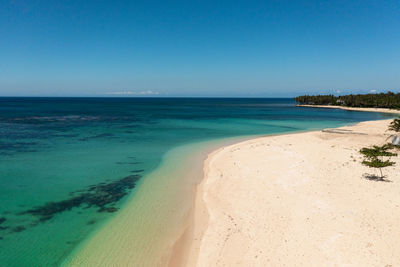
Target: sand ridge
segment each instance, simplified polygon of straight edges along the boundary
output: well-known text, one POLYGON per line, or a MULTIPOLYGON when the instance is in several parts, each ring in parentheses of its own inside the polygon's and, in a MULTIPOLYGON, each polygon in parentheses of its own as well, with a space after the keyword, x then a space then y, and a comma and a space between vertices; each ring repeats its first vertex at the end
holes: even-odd
POLYGON ((351 111, 355 111, 372 112, 386 113, 395 114, 400 114, 400 110, 385 108, 373 108, 353 107, 338 106, 328 105, 310 105, 302 104, 296 106, 301 107, 319 108, 323 108, 340 109, 351 111))

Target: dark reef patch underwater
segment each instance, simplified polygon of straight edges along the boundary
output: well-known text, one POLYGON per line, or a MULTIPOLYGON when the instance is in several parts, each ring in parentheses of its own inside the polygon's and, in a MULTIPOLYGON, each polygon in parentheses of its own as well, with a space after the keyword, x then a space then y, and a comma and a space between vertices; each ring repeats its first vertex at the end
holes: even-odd
POLYGON ((70 193, 71 198, 57 202, 49 202, 42 206, 25 211, 19 214, 30 214, 39 218, 39 221, 44 222, 52 218, 57 214, 84 205, 84 208, 96 207, 98 212, 114 212, 119 209, 113 205, 116 203, 126 195, 128 194, 129 190, 134 188, 136 183, 140 177, 140 175, 131 175, 113 182, 107 183, 103 182, 96 185, 89 186, 88 188, 70 193))
MULTIPOLYGON (((24 231, 28 226, 32 227, 37 225, 38 222, 43 223, 51 219, 56 215, 63 212, 72 210, 74 208, 78 208, 80 207, 84 209, 92 208, 96 208, 97 212, 107 212, 109 213, 116 212, 119 208, 114 206, 134 188, 141 175, 138 174, 130 175, 121 179, 106 183, 105 181, 98 184, 89 186, 87 188, 69 193, 71 197, 61 201, 53 202, 49 202, 43 205, 19 213, 16 215, 24 215, 28 214, 37 218, 38 220, 27 225, 10 226, 2 226, 8 219, 4 217, 0 217, 0 230, 5 230, 9 229, 9 233, 18 233, 24 231)), ((88 224, 94 224, 96 220, 90 220, 88 224)), ((141 172, 143 170, 137 170, 137 172, 141 172)), ((2 240, 4 236, 0 236, 2 240)))

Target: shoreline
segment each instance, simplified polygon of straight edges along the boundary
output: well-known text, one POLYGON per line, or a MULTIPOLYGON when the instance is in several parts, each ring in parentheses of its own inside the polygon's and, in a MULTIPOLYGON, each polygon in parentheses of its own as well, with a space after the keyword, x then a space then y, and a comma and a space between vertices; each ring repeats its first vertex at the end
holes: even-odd
MULTIPOLYGON (((187 226, 182 235, 178 239, 173 246, 170 260, 168 266, 170 267, 174 267, 195 266, 196 264, 200 248, 200 243, 208 225, 209 215, 207 208, 203 200, 203 189, 209 169, 209 162, 214 155, 218 153, 226 147, 225 145, 209 153, 203 163, 203 178, 197 186, 195 190, 194 197, 193 206, 191 210, 191 218, 187 226)), ((247 141, 252 139, 240 140, 239 143, 247 141)), ((234 145, 233 143, 226 146, 234 145)))
MULTIPOLYGON (((373 171, 361 165, 358 152, 360 143, 364 146, 381 143, 388 134, 383 131, 391 120, 378 120, 358 123, 354 125, 335 128, 354 131, 352 133, 314 131, 259 137, 222 147, 209 154, 203 165, 204 176, 196 191, 192 229, 186 233, 191 236, 193 241, 180 246, 180 250, 175 250, 174 256, 184 253, 186 258, 176 266, 207 266, 224 265, 249 266, 296 264, 297 260, 303 260, 303 263, 326 264, 350 264, 356 262, 380 264, 386 260, 388 265, 400 259, 400 251, 396 251, 396 243, 400 242, 399 227, 395 227, 394 235, 385 233, 386 240, 382 240, 374 236, 380 246, 378 250, 385 255, 381 257, 371 253, 371 248, 366 255, 359 246, 356 250, 347 241, 348 235, 357 244, 370 237, 364 232, 372 229, 364 226, 359 229, 350 223, 352 231, 360 231, 358 240, 337 225, 312 214, 307 219, 313 219, 317 230, 309 228, 313 238, 300 234, 310 226, 306 222, 297 220, 299 225, 293 226, 291 222, 295 216, 303 218, 310 208, 302 206, 297 202, 296 189, 312 190, 308 187, 318 186, 330 192, 330 188, 320 184, 318 175, 310 180, 308 176, 297 177, 296 181, 291 181, 290 175, 298 176, 298 172, 307 172, 311 177, 316 172, 323 177, 329 176, 331 172, 339 172, 342 176, 347 174, 340 171, 341 167, 332 163, 331 170, 318 170, 318 165, 303 163, 311 156, 307 154, 302 161, 297 162, 291 153, 303 153, 296 150, 296 140, 309 139, 308 147, 320 140, 316 146, 326 146, 318 149, 324 158, 332 157, 334 163, 342 162, 344 156, 347 164, 354 165, 353 169, 373 172, 373 171), (258 151, 259 147, 266 147, 270 150, 280 150, 271 153, 280 159, 274 159, 279 166, 279 160, 288 160, 287 156, 292 157, 296 168, 292 169, 289 176, 279 176, 283 180, 264 181, 262 182, 248 180, 259 176, 263 166, 259 164, 260 158, 272 156, 265 151, 258 151), (331 246, 329 242, 338 243, 335 239, 343 239, 343 247, 361 256, 354 257, 339 246, 331 246), (257 193, 258 188, 263 186, 278 188, 279 194, 274 191, 257 193), (294 249, 305 241, 305 248, 299 248, 303 254, 302 258, 292 257, 299 252, 294 249), (270 214, 259 221, 258 211, 266 209, 270 214), (328 145, 336 147, 337 152, 330 155, 328 145), (355 155, 352 161, 348 164, 349 150, 355 155), (320 241, 320 236, 331 235, 327 240, 320 241), (286 243, 282 244, 282 237, 288 235, 286 243), (348 142, 344 146, 340 144, 344 141, 348 142), (368 135, 358 134, 367 131, 368 135), (246 171, 247 175, 237 173, 246 171), (245 202, 252 202, 249 207, 245 202), (274 194, 279 200, 273 199, 274 194), (388 247, 385 242, 393 245, 388 247), (320 246, 325 246, 322 252, 320 246), (285 257, 281 253, 288 253, 285 257), (235 173, 231 171, 238 168, 235 173), (262 232, 266 228, 270 230, 262 232)), ((385 189, 393 194, 393 189, 387 188, 389 184, 400 190, 397 181, 400 176, 393 171, 397 166, 384 169, 392 183, 383 183, 361 179, 362 172, 346 178, 359 187, 366 187, 371 195, 376 194, 373 187, 378 187, 381 199, 385 189)), ((317 213, 325 210, 330 203, 324 203, 331 201, 338 205, 338 215, 329 214, 335 218, 346 208, 340 199, 317 200, 312 207, 317 206, 317 213)), ((370 215, 381 212, 376 203, 361 208, 370 215)), ((280 169, 270 166, 277 177, 290 166, 283 164, 280 169)), ((371 220, 371 217, 364 218, 358 212, 351 220, 371 220)), ((399 216, 390 217, 390 223, 400 219, 400 209, 398 205, 393 208, 399 211, 399 216)), ((337 186, 337 181, 331 181, 341 194, 348 189, 337 186)), ((365 192, 358 197, 369 201, 365 192)), ((368 247, 374 246, 373 242, 365 242, 368 247)), ((383 217, 388 216, 386 206, 383 217)), ((300 195, 302 200, 308 195, 300 195)), ((372 220, 379 220, 372 215, 372 220)), ((380 227, 386 225, 381 221, 380 227)), ((383 197, 382 202, 389 200, 383 197)), ((329 163, 325 160, 323 166, 329 163)), ((398 156, 396 162, 400 164, 398 156)), ((312 192, 318 195, 322 193, 312 192)), ((320 197, 326 198, 325 194, 320 197)))
POLYGON ((385 108, 372 108, 352 107, 337 106, 331 105, 312 105, 304 104, 295 105, 298 107, 320 108, 337 109, 339 109, 351 111, 372 112, 385 113, 396 114, 400 114, 400 110, 391 109, 385 108))
POLYGON ((220 142, 216 141, 214 145, 214 150, 209 147, 205 158, 202 162, 202 169, 201 173, 202 177, 194 190, 193 197, 192 207, 189 212, 188 216, 188 220, 181 234, 175 240, 170 251, 171 251, 167 264, 162 264, 162 266, 174 267, 195 266, 197 261, 197 257, 199 253, 201 240, 207 227, 209 216, 206 205, 203 199, 204 187, 207 175, 210 170, 209 164, 213 159, 213 157, 225 149, 232 146, 261 138, 272 137, 305 133, 316 131, 317 130, 304 130, 291 133, 278 133, 263 135, 224 138, 220 142))
POLYGON ((196 195, 196 186, 202 181, 203 175, 202 169, 204 160, 208 154, 217 148, 241 141, 252 137, 228 137, 230 138, 215 139, 187 144, 173 148, 165 154, 161 163, 155 170, 147 175, 140 185, 141 189, 128 201, 117 215, 103 225, 78 247, 62 262, 61 266, 108 266, 112 265, 125 266, 167 266, 176 262, 181 262, 185 261, 185 256, 179 252, 180 258, 174 261, 171 256, 177 249, 179 242, 186 244, 187 228, 192 225, 192 217, 194 210, 194 199, 196 195), (157 213, 157 220, 150 219, 157 213), (141 216, 138 221, 137 214, 141 216))
POLYGON ((169 259, 169 252, 170 240, 178 236, 186 222, 190 206, 181 201, 192 195, 191 186, 199 178, 196 162, 200 161, 201 153, 191 153, 198 148, 199 144, 184 146, 176 147, 165 154, 161 163, 156 169, 147 175, 140 185, 141 189, 126 203, 119 213, 100 228, 86 240, 63 262, 62 266, 109 266, 113 265, 124 266, 134 265, 141 266, 157 266, 164 265, 169 259), (182 208, 177 213, 175 206, 181 202, 182 208), (183 168, 173 168, 179 163, 183 163, 183 168), (183 177, 187 178, 184 183, 178 178, 183 177), (151 220, 154 214, 158 214, 156 220, 151 220), (164 227, 168 227, 169 231, 165 231, 164 227), (140 213, 140 218, 136 217, 140 213))

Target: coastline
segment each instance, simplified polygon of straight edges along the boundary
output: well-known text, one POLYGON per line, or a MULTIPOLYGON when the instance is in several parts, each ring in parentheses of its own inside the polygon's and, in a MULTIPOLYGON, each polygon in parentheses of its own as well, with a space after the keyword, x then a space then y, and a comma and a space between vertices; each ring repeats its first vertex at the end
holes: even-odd
POLYGON ((312 105, 300 104, 295 106, 300 107, 320 108, 339 109, 351 111, 373 112, 385 113, 396 114, 400 114, 400 110, 391 109, 385 108, 371 108, 351 107, 338 106, 326 105, 312 105))
MULTIPOLYGON (((316 131, 260 137, 220 148, 209 155, 204 163, 204 177, 197 189, 195 202, 193 228, 188 232, 193 241, 176 252, 186 254, 186 259, 177 266, 235 266, 300 265, 308 264, 321 265, 349 264, 364 265, 379 265, 400 262, 400 249, 395 247, 400 240, 400 228, 396 222, 400 219, 399 174, 395 172, 396 166, 384 170, 391 182, 386 183, 362 179, 363 173, 374 173, 374 170, 361 165, 361 157, 358 152, 361 147, 377 144, 383 144, 388 135, 385 131, 390 120, 362 122, 352 126, 338 127, 344 132, 330 132, 316 131)), ((400 164, 399 156, 393 160, 400 164)))
MULTIPOLYGON (((269 135, 262 137, 246 136, 242 137, 226 138, 198 143, 176 148, 167 153, 165 162, 153 173, 146 178, 147 187, 168 187, 172 188, 178 185, 182 188, 172 194, 162 194, 165 199, 153 199, 155 205, 163 204, 168 199, 173 199, 180 195, 184 195, 186 201, 184 211, 178 215, 179 224, 175 224, 169 236, 163 236, 170 224, 161 223, 159 227, 156 227, 157 232, 151 237, 155 245, 151 247, 146 247, 150 242, 129 242, 129 240, 137 240, 141 228, 131 222, 136 220, 135 215, 144 211, 137 202, 132 203, 138 199, 129 200, 126 205, 116 217, 101 228, 86 241, 64 262, 63 266, 78 266, 83 264, 101 266, 109 266, 109 264, 151 266, 197 266, 199 256, 204 255, 201 251, 203 238, 206 234, 209 225, 208 208, 203 196, 208 193, 207 187, 209 181, 208 177, 213 170, 210 166, 214 163, 215 157, 228 148, 258 139, 305 134, 313 132, 307 131, 298 133, 269 135), (167 176, 170 180, 166 183, 155 180, 162 176, 167 176), (181 186, 182 178, 190 183, 181 186), (185 166, 177 171, 176 165, 185 166)), ((166 212, 175 214, 176 210, 173 205, 168 204, 166 212)), ((150 198, 142 193, 141 198, 146 198, 145 205, 147 209, 150 198)), ((153 215, 151 211, 144 213, 153 215)), ((182 198, 175 203, 181 203, 182 198)), ((165 215, 163 211, 160 218, 165 215)), ((147 218, 141 221, 149 221, 147 218)))
POLYGON ((216 154, 223 150, 225 146, 221 146, 216 150, 209 153, 204 161, 203 168, 203 178, 196 188, 194 196, 193 206, 191 210, 191 218, 181 237, 174 244, 170 260, 168 266, 170 267, 174 267, 195 266, 197 262, 197 258, 200 250, 201 241, 208 226, 209 214, 205 203, 203 199, 204 187, 209 170, 209 163, 216 154))
POLYGON ((231 138, 216 139, 188 144, 176 147, 166 153, 160 166, 141 180, 140 189, 122 208, 116 216, 104 224, 68 256, 61 265, 68 266, 166 266, 177 263, 183 262, 186 258, 179 248, 180 243, 186 245, 191 236, 188 231, 193 224, 195 188, 203 179, 203 163, 208 154, 219 147, 229 145, 252 137, 229 137, 231 138), (180 256, 175 260, 171 259, 172 254, 180 256), (156 213, 158 220, 153 220, 156 213), (140 219, 136 218, 140 213, 140 219))

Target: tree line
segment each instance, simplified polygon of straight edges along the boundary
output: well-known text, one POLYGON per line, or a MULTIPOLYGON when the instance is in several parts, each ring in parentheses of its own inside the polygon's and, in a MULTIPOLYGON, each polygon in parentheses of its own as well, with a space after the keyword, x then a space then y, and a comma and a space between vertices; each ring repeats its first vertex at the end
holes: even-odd
POLYGON ((328 95, 305 95, 294 98, 295 101, 300 104, 317 105, 333 105, 351 107, 364 107, 381 108, 385 108, 400 109, 400 93, 394 93, 390 91, 386 93, 372 94, 360 94, 352 95, 354 94, 340 96, 328 95))

